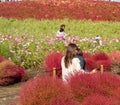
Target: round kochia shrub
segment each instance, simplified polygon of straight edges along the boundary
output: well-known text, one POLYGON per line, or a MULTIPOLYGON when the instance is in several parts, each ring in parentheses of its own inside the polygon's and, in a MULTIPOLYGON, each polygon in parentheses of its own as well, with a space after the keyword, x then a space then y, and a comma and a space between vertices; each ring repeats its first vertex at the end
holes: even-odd
MULTIPOLYGON (((60 80, 58 79, 53 78, 49 76, 40 76, 36 77, 36 78, 32 80, 27 82, 22 88, 20 92, 18 101, 18 105, 60 105, 60 103, 59 98, 61 101, 61 103, 65 103, 64 102, 68 103, 70 102, 66 102, 69 101, 71 102, 69 103, 73 103, 72 96, 70 93, 70 91, 69 87, 60 80), (56 102, 57 102, 57 104, 53 104, 56 102)), ((66 105, 68 104, 64 104, 62 105, 66 105)), ((74 104, 73 105, 77 105, 75 104, 74 104)), ((73 104, 69 104, 71 105, 73 104)))
POLYGON ((55 68, 57 72, 57 76, 60 77, 61 75, 61 71, 62 73, 61 68, 61 58, 63 57, 63 53, 58 51, 55 51, 51 52, 45 57, 44 62, 44 66, 49 73, 51 75, 52 75, 52 71, 54 67, 55 68))
POLYGON ((103 96, 109 97, 113 97, 114 96, 113 91, 119 87, 120 87, 120 77, 117 75, 111 73, 107 73, 106 72, 102 73, 88 74, 76 74, 75 76, 71 77, 71 78, 68 82, 71 88, 71 90, 75 99, 80 102, 82 102, 85 98, 94 93, 99 94, 103 96))
POLYGON ((115 98, 119 100, 119 105, 120 103, 120 87, 119 87, 113 91, 114 97, 115 98))
POLYGON ((98 81, 96 81, 97 83, 97 93, 102 94, 100 95, 108 96, 109 97, 114 96, 113 91, 115 91, 119 86, 120 88, 120 77, 118 75, 106 72, 102 73, 97 73, 94 75, 96 79, 97 77, 98 81))
POLYGON ((85 57, 86 62, 86 66, 88 71, 92 71, 93 69, 97 68, 96 62, 94 60, 92 56, 93 55, 87 52, 84 52, 83 55, 84 59, 85 57))
POLYGON ((104 68, 104 71, 110 71, 111 70, 112 62, 108 55, 102 52, 98 52, 94 54, 93 55, 93 59, 96 63, 97 68, 101 68, 100 67, 102 64, 104 68))
POLYGON ((114 51, 110 53, 109 55, 110 59, 111 57, 112 63, 113 64, 119 65, 120 63, 120 51, 114 51))
POLYGON ((97 68, 96 62, 92 59, 88 58, 86 58, 86 66, 88 71, 92 71, 93 69, 97 68))
POLYGON ((84 98, 93 93, 95 89, 96 90, 97 89, 96 85, 97 87, 96 83, 97 85, 96 80, 97 79, 93 79, 93 76, 89 74, 78 74, 80 73, 77 74, 72 77, 71 78, 68 82, 71 88, 71 90, 73 94, 73 95, 77 101, 82 102, 84 98))
POLYGON ((93 59, 96 61, 104 60, 108 60, 109 58, 109 56, 103 52, 98 52, 94 54, 93 55, 93 59))
POLYGON ((88 59, 92 59, 92 54, 91 54, 87 52, 83 52, 83 55, 85 59, 87 58, 88 59))
POLYGON ((9 85, 17 82, 23 81, 27 79, 27 74, 24 68, 20 67, 16 65, 12 62, 8 60, 4 60, 4 61, 0 63, 0 85, 5 86, 5 85, 9 85))
MULTIPOLYGON (((68 97, 62 97, 56 100, 55 100, 49 104, 49 105, 81 105, 76 101, 71 99, 68 99, 68 97)), ((47 105, 48 105, 48 104, 47 105)))
POLYGON ((91 94, 91 95, 84 99, 83 103, 81 104, 84 105, 119 105, 119 104, 118 100, 117 100, 113 98, 109 98, 105 96, 103 96, 99 94, 91 94))

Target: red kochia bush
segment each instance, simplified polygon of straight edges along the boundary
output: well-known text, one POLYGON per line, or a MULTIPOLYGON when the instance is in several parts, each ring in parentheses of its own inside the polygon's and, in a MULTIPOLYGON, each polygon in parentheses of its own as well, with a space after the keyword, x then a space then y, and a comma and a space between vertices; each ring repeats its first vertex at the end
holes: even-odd
POLYGON ((91 54, 87 52, 83 52, 83 55, 85 59, 92 59, 92 54, 91 54))
MULTIPOLYGON (((119 3, 109 2, 111 3, 105 2, 89 2, 85 0, 47 0, 50 2, 46 2, 46 0, 38 0, 36 0, 41 2, 11 2, 7 3, 1 2, 0 5, 0 17, 10 18, 23 19, 32 18, 40 20, 49 19, 47 20, 60 19, 65 19, 63 18, 73 19, 82 20, 80 19, 86 20, 90 19, 94 21, 94 20, 99 21, 97 20, 112 21, 120 21, 120 17, 119 19, 120 14, 119 9, 120 11, 120 5, 119 3), (50 11, 48 10, 52 10, 52 12, 50 11), (77 2, 80 1, 79 3, 77 2), (18 8, 19 7, 21 8, 18 8)), ((88 0, 90 1, 92 0, 88 0)))
POLYGON ((101 65, 103 65, 103 70, 106 71, 110 71, 111 69, 112 64, 110 60, 101 60, 96 62, 97 68, 100 68, 101 65))
POLYGON ((86 98, 85 99, 82 104, 83 105, 119 105, 118 102, 118 100, 112 98, 108 98, 108 97, 97 94, 93 94, 91 95, 86 98))
POLYGON ((96 89, 97 91, 97 81, 96 83, 97 79, 98 78, 93 78, 92 74, 77 74, 74 76, 70 78, 72 79, 68 80, 68 82, 71 88, 71 90, 73 94, 73 95, 77 101, 81 102, 85 99, 84 98, 91 94, 95 92, 96 89))
POLYGON ((109 56, 103 52, 98 52, 94 54, 93 53, 93 58, 95 61, 104 60, 108 60, 109 58, 109 56))
POLYGON ((77 101, 81 102, 87 97, 93 93, 100 94, 104 96, 112 97, 114 96, 113 92, 116 88, 120 87, 120 80, 119 76, 111 73, 107 73, 106 72, 102 73, 88 74, 76 74, 75 76, 71 77, 71 78, 68 82, 71 88, 71 90, 73 94, 73 95, 77 101))
POLYGON ((118 99, 119 101, 119 105, 120 103, 120 87, 119 87, 113 91, 113 94, 114 98, 118 99))
POLYGON ((44 65, 47 70, 50 74, 51 76, 53 68, 55 68, 57 71, 57 76, 61 76, 61 58, 63 57, 63 53, 58 51, 52 51, 54 52, 50 52, 45 58, 44 61, 44 65))
POLYGON ((18 82, 23 81, 27 79, 27 74, 24 68, 20 67, 16 65, 10 61, 6 60, 7 61, 2 61, 4 62, 0 63, 0 85, 5 86, 3 85, 8 85, 18 82))
POLYGON ((111 60, 108 55, 102 52, 98 52, 94 54, 93 53, 93 58, 96 63, 98 69, 102 64, 104 68, 104 71, 110 71, 111 69, 112 64, 111 60))
POLYGON ((68 97, 62 97, 58 99, 53 101, 54 102, 50 102, 52 103, 48 105, 80 105, 78 102, 71 99, 68 99, 68 97))
POLYGON ((92 59, 86 58, 86 66, 88 70, 88 71, 92 71, 93 69, 97 68, 96 62, 92 59))
POLYGON ((86 61, 86 66, 89 72, 90 71, 91 71, 97 67, 96 63, 93 58, 92 55, 92 54, 85 52, 84 51, 83 55, 86 61))
POLYGON ((118 75, 106 72, 102 73, 97 73, 93 76, 98 79, 97 80, 96 83, 97 81, 97 93, 101 94, 105 96, 113 96, 113 91, 117 89, 119 86, 120 88, 120 77, 118 75))
MULTIPOLYGON (((59 103, 57 105, 60 105, 60 103, 59 99, 64 101, 60 102, 62 103, 65 102, 70 101, 71 104, 72 102, 72 95, 70 94, 70 90, 68 86, 64 84, 61 80, 53 78, 49 76, 41 76, 41 77, 39 76, 32 80, 27 82, 22 88, 20 92, 19 99, 18 98, 18 103, 21 105, 55 105, 54 103, 57 102, 59 103)), ((74 103, 73 105, 75 105, 74 103)))
POLYGON ((120 51, 114 51, 110 53, 109 56, 111 58, 112 62, 112 64, 116 64, 119 65, 120 63, 120 51))

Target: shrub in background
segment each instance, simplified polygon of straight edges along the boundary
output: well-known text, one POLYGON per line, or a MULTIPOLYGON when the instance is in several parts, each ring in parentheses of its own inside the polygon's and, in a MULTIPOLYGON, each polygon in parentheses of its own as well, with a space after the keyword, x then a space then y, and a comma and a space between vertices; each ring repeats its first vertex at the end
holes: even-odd
POLYGON ((3 71, 1 70, 9 66, 14 66, 16 64, 9 60, 5 60, 1 62, 0 63, 0 71, 3 71))
POLYGON ((24 68, 20 67, 16 65, 12 62, 8 60, 6 60, 0 63, 0 85, 4 86, 12 84, 18 82, 23 81, 27 79, 27 74, 24 68))
POLYGON ((117 100, 113 98, 109 98, 105 96, 99 95, 101 94, 91 94, 91 95, 85 98, 82 104, 83 105, 119 105, 118 100, 117 100))
POLYGON ((83 55, 85 59, 92 59, 92 54, 91 54, 87 52, 83 52, 83 55))
POLYGON ((86 58, 86 66, 88 70, 88 71, 92 71, 93 69, 97 68, 96 62, 92 59, 88 58, 86 58))
POLYGON ((96 66, 99 70, 101 66, 102 64, 103 66, 103 70, 106 71, 111 71, 112 64, 110 60, 100 60, 96 62, 96 66))
POLYGON ((104 60, 108 60, 109 58, 109 57, 106 53, 102 52, 98 52, 94 54, 93 53, 93 58, 95 61, 104 60))
POLYGON ((87 52, 83 52, 83 57, 85 58, 86 62, 86 66, 89 72, 90 71, 91 71, 97 67, 96 64, 96 63, 93 59, 92 54, 91 54, 87 52))
POLYGON ((101 65, 103 65, 104 69, 104 71, 110 71, 111 69, 112 64, 111 60, 108 55, 102 52, 98 52, 94 54, 93 53, 93 58, 96 63, 98 69, 99 68, 100 68, 101 65))
POLYGON ((119 65, 120 63, 120 51, 114 51, 109 54, 109 58, 111 58, 112 62, 112 64, 116 64, 119 65))
MULTIPOLYGON (((68 86, 64 84, 61 80, 53 78, 49 76, 40 76, 36 77, 36 78, 32 80, 27 82, 22 88, 20 92, 18 101, 19 105, 51 105, 52 103, 54 104, 56 102, 60 103, 59 100, 60 99, 62 100, 63 98, 63 102, 66 102, 68 100, 72 100, 72 95, 70 94, 70 90, 68 86)), ((60 105, 59 103, 58 105, 60 105)))
POLYGON ((49 73, 51 75, 52 75, 52 71, 54 67, 57 71, 57 76, 60 77, 61 77, 61 71, 62 73, 61 68, 61 60, 64 54, 62 52, 56 51, 52 51, 54 52, 51 52, 45 57, 44 62, 44 66, 49 73))

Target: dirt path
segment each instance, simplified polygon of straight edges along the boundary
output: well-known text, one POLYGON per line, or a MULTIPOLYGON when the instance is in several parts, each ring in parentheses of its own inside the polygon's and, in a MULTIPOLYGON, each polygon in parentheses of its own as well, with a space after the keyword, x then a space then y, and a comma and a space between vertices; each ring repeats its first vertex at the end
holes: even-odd
POLYGON ((9 105, 13 103, 13 101, 14 103, 17 98, 18 97, 18 93, 23 83, 16 83, 16 84, 4 87, 0 87, 0 105, 9 105))

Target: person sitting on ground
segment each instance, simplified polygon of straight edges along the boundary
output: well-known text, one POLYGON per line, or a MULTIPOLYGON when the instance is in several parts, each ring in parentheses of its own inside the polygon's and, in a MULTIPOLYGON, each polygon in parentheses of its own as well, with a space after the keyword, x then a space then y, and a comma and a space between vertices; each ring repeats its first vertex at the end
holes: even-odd
POLYGON ((80 61, 80 63, 81 69, 82 69, 87 72, 88 71, 86 65, 86 61, 84 57, 83 58, 83 53, 81 49, 79 47, 77 50, 78 52, 76 56, 76 59, 77 57, 80 61))
MULTIPOLYGON (((78 46, 76 44, 72 43, 71 43, 67 46, 66 55, 62 57, 61 61, 62 73, 62 77, 63 81, 67 81, 67 78, 68 80, 71 76, 72 75, 73 75, 78 72, 84 73, 88 73, 86 72, 82 69, 82 68, 80 64, 81 61, 79 60, 80 59, 75 56, 78 54, 78 46)), ((93 72, 92 70, 91 72, 93 72)))
POLYGON ((65 24, 63 24, 59 27, 61 28, 57 31, 57 33, 56 37, 59 39, 65 39, 66 34, 65 31, 65 24))
POLYGON ((102 45, 102 41, 100 36, 99 38, 98 34, 95 38, 95 40, 101 47, 102 45))

